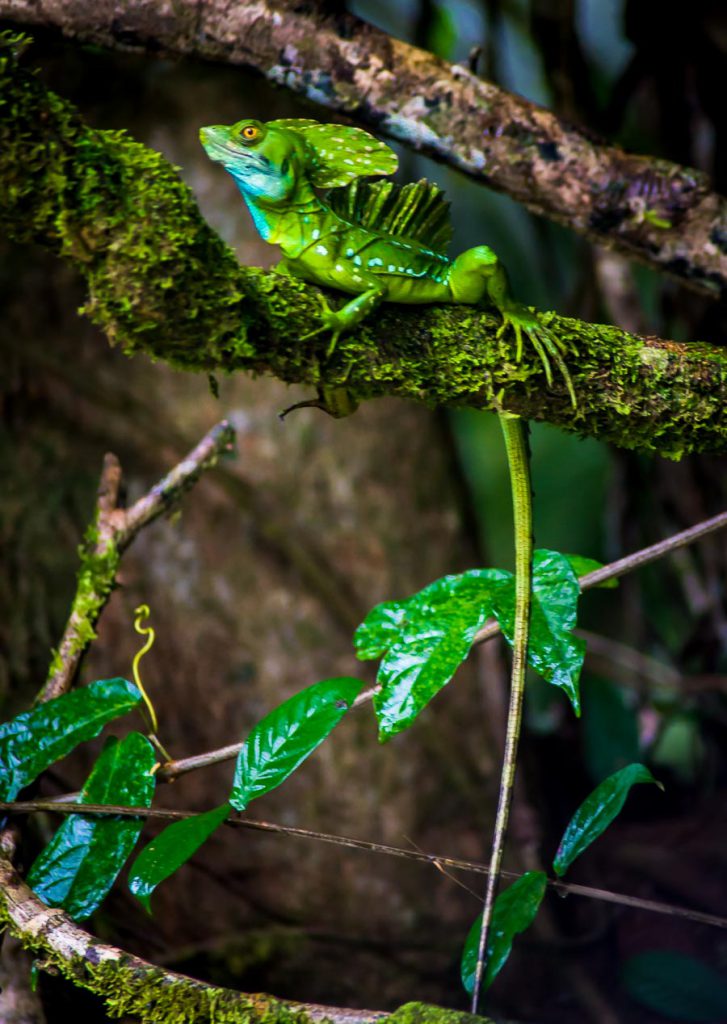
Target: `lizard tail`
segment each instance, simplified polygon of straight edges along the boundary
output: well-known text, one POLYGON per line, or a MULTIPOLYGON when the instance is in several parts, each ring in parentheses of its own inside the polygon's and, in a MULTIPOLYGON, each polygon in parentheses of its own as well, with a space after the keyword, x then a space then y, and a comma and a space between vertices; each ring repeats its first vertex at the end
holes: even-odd
POLYGON ((533 542, 532 535, 532 493, 529 466, 527 427, 519 417, 509 413, 499 412, 499 419, 505 442, 512 488, 516 563, 515 586, 515 617, 510 696, 503 763, 491 856, 489 866, 472 1001, 472 1013, 476 1015, 487 965, 488 939, 499 878, 513 792, 518 744, 521 727, 531 603, 533 542))

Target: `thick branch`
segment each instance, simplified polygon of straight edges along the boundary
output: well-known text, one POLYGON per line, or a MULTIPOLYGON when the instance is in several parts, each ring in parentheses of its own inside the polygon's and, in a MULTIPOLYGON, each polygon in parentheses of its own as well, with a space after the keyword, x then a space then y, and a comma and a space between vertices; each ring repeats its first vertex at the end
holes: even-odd
POLYGON ((670 273, 692 287, 718 296, 727 286, 727 201, 711 191, 706 175, 663 160, 627 154, 533 104, 480 79, 462 66, 452 65, 393 38, 350 15, 325 13, 325 7, 285 0, 234 3, 229 0, 176 0, 173 5, 155 0, 94 0, 0 0, 0 15, 28 25, 55 26, 69 36, 109 46, 191 55, 247 67, 327 108, 349 115, 510 195, 535 212, 541 213, 597 241, 670 273))
POLYGON ((0 228, 15 240, 38 242, 70 260, 85 276, 91 293, 85 311, 130 353, 139 350, 186 369, 269 372, 288 382, 334 385, 343 379, 359 399, 393 395, 431 404, 494 408, 500 403, 528 418, 541 419, 624 446, 675 456, 691 451, 726 450, 724 412, 727 405, 727 359, 719 348, 634 337, 613 327, 596 326, 551 315, 550 325, 577 353, 568 358, 578 397, 578 410, 573 410, 561 381, 548 389, 540 363, 530 351, 519 365, 510 342, 495 339, 500 322, 490 312, 472 307, 388 307, 351 336, 343 337, 332 360, 325 360, 326 336, 299 342, 319 320, 315 289, 291 279, 240 266, 232 253, 202 219, 191 194, 164 158, 117 132, 94 131, 85 126, 72 107, 44 88, 37 78, 18 66, 18 48, 0 42, 0 228))
POLYGON ((373 1024, 388 1020, 393 1024, 488 1024, 488 1019, 420 1004, 407 1004, 391 1014, 377 1011, 355 1010, 286 1001, 264 994, 246 994, 214 986, 159 967, 94 938, 78 926, 62 911, 46 907, 19 877, 11 863, 12 843, 7 830, 0 839, 0 915, 23 944, 40 958, 42 967, 57 971, 77 986, 87 989, 103 999, 112 1017, 130 1017, 145 1024, 251 1024, 306 1024, 329 1021, 333 1024, 373 1024))

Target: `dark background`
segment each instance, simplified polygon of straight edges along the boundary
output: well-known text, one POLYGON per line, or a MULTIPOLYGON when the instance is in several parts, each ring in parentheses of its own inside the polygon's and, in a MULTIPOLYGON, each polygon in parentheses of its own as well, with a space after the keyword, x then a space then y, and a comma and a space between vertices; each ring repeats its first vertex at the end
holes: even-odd
MULTIPOLYGON (((143 666, 167 747, 177 758, 234 742, 274 704, 317 679, 349 673, 373 682, 373 666, 355 662, 350 633, 374 602, 405 596, 442 574, 478 565, 512 566, 509 491, 498 426, 489 414, 432 412, 389 399, 371 403, 339 423, 310 409, 279 422, 276 412, 307 395, 270 379, 226 378, 215 400, 205 380, 119 354, 78 313, 84 286, 66 266, 42 252, 0 242, 0 375, 4 419, 0 513, 0 690, 6 718, 27 706, 43 680, 74 591, 78 544, 91 514, 104 451, 121 458, 129 500, 141 494, 217 420, 228 415, 238 428, 238 455, 197 486, 178 514, 145 530, 122 561, 120 585, 105 611, 81 680, 129 674, 138 639, 132 631, 133 608, 148 602, 159 639, 143 666)), ((630 760, 644 760, 667 787, 635 789, 620 819, 571 870, 572 881, 726 915, 725 540, 717 535, 582 601, 582 624, 590 632, 582 721, 576 722, 561 693, 532 678, 509 863, 514 871, 549 863, 565 823, 592 785, 630 760)), ((414 998, 466 1009, 458 977, 460 945, 479 908, 480 878, 460 877, 473 892, 431 868, 295 839, 224 831, 155 895, 155 917, 150 921, 121 884, 92 922, 96 934, 160 963, 232 987, 325 1003, 390 1008, 414 998)), ((394 34, 460 62, 481 45, 480 73, 635 151, 706 169, 720 192, 727 191, 726 77, 727 8, 717 0, 676 3, 483 0, 384 4, 374 1, 350 9, 394 34)), ((409 732, 380 747, 370 709, 354 714, 285 786, 252 808, 264 819, 472 859, 485 860, 499 768, 507 657, 497 642, 479 650, 409 732)), ((532 1022, 727 1020, 727 939, 721 930, 590 900, 548 896, 538 925, 521 939, 491 994, 488 1013, 532 1022), (655 983, 650 1011, 642 989, 622 979, 632 955, 667 949, 686 959, 655 983), (725 1015, 705 1016, 695 995, 677 999, 675 983, 703 991, 694 959, 712 969, 713 996, 725 1015)), ((209 220, 245 263, 268 266, 277 254, 257 237, 231 179, 207 160, 198 143, 198 126, 245 117, 328 116, 236 69, 104 52, 39 32, 32 53, 44 79, 98 128, 123 128, 179 165, 209 220)), ((449 191, 455 220, 455 252, 485 241, 504 259, 519 297, 538 306, 669 338, 723 341, 725 309, 592 245, 441 167, 401 150, 401 180, 427 175, 449 191)), ((537 424, 533 429, 537 543, 607 561, 690 525, 725 507, 724 459, 698 456, 676 463, 604 447, 537 424)), ((188 776, 160 792, 160 805, 204 810, 224 798, 231 764, 188 776)), ((48 1021, 105 1019, 97 1004, 68 986, 42 980, 48 1021)), ((101 741, 56 768, 42 785, 47 794, 78 788, 101 741)), ((56 825, 37 818, 27 859, 56 825)))

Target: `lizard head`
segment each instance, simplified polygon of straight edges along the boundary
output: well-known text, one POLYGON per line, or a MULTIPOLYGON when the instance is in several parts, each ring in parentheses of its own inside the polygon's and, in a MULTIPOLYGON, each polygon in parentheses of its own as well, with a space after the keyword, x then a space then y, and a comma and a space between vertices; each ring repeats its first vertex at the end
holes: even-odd
POLYGON ((254 119, 244 119, 230 126, 217 125, 200 128, 200 140, 210 159, 221 163, 235 179, 241 191, 256 199, 273 203, 284 202, 290 199, 296 188, 304 182, 304 170, 308 156, 305 140, 296 132, 276 127, 254 119))

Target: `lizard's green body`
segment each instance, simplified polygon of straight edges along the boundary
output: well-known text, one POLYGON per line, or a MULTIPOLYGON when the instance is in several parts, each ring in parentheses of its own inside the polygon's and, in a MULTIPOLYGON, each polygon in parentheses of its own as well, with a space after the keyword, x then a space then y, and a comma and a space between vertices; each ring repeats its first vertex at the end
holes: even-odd
MULTIPOLYGON (((278 270, 316 284, 335 288, 355 296, 335 312, 324 300, 320 325, 308 336, 327 330, 332 332, 331 355, 339 335, 354 328, 383 301, 410 304, 491 302, 503 316, 502 332, 510 325, 515 333, 519 358, 524 332, 532 342, 551 382, 551 358, 561 371, 575 405, 571 380, 556 339, 541 325, 536 315, 512 299, 503 266, 489 246, 471 248, 452 261, 446 255, 450 234, 448 208, 439 189, 424 181, 398 188, 389 182, 362 185, 356 178, 393 173, 397 167, 396 155, 383 143, 359 129, 304 120, 272 121, 243 120, 232 126, 203 127, 200 138, 210 158, 221 163, 233 175, 263 239, 280 246, 284 255, 278 270), (321 199, 316 188, 334 189, 321 199)), ((525 429, 518 417, 503 411, 500 415, 512 480, 516 555, 515 631, 511 692, 503 769, 483 916, 472 1008, 476 1014, 484 975, 490 925, 511 802, 522 711, 531 595, 532 513, 525 429)), ((324 394, 320 406, 335 414, 324 394)))
POLYGON ((361 129, 302 120, 257 121, 245 119, 232 126, 213 126, 201 129, 201 140, 210 158, 221 163, 233 177, 244 198, 260 235, 268 242, 279 245, 284 255, 277 270, 313 283, 338 289, 356 296, 335 312, 324 300, 320 326, 310 334, 332 331, 331 352, 339 335, 353 329, 382 302, 409 304, 450 303, 478 304, 488 300, 501 312, 504 327, 513 326, 520 356, 523 332, 529 336, 551 380, 550 357, 558 365, 570 389, 570 380, 557 343, 532 312, 512 299, 504 268, 489 246, 472 247, 451 261, 445 253, 451 236, 447 205, 440 190, 424 181, 401 188, 385 181, 367 185, 355 179, 394 173, 398 159, 390 148, 361 129), (334 188, 321 199, 316 188, 334 188))

